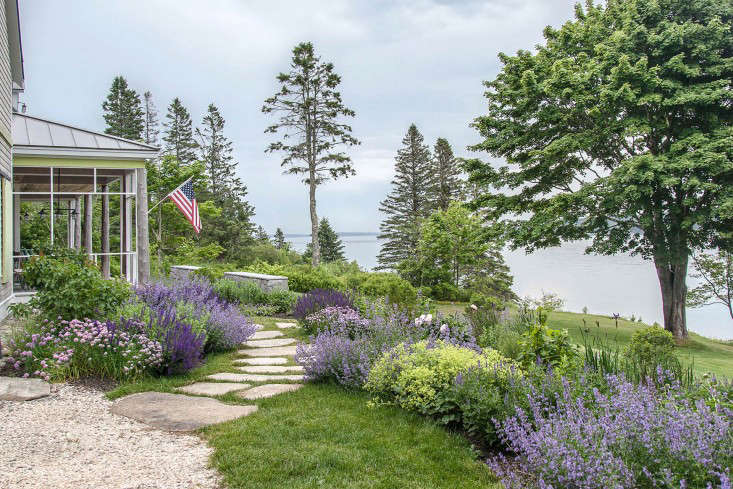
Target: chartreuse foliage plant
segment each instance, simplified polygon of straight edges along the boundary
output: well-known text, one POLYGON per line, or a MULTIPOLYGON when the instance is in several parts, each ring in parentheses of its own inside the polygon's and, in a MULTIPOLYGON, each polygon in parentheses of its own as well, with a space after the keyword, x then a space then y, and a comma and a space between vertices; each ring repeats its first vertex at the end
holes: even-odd
POLYGON ((533 51, 521 50, 515 55, 499 54, 503 66, 496 78, 486 83, 487 113, 473 122, 482 139, 472 149, 506 160, 507 165, 496 169, 491 163, 474 160, 467 164, 470 180, 482 188, 472 205, 492 221, 500 220, 512 245, 529 251, 559 245, 564 241, 591 240, 587 252, 606 254, 629 252, 653 261, 660 283, 665 328, 679 338, 687 337, 685 307, 688 260, 692 251, 715 247, 729 240, 733 217, 733 110, 730 103, 730 82, 733 77, 733 2, 710 0, 614 0, 577 6, 575 18, 558 28, 546 27, 544 42, 533 51))

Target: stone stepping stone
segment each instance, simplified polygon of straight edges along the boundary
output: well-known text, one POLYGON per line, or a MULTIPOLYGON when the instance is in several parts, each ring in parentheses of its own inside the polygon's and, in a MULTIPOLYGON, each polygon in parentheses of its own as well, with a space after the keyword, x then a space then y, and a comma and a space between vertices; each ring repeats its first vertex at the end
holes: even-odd
POLYGON ((0 400, 13 401, 23 401, 32 400, 48 396, 50 395, 50 384, 40 379, 32 378, 0 377, 0 400))
POLYGON ((244 343, 244 346, 258 348, 262 348, 277 347, 289 345, 296 343, 296 340, 292 338, 275 338, 273 339, 249 340, 244 343))
POLYGON ((231 420, 257 412, 257 406, 250 406, 230 405, 211 398, 194 397, 185 395, 155 392, 145 392, 127 396, 118 400, 111 406, 110 411, 115 414, 135 419, 154 427, 168 431, 191 431, 206 426, 231 420))
POLYGON ((303 387, 303 384, 263 384, 265 385, 258 386, 238 394, 241 397, 250 400, 272 397, 279 394, 287 392, 295 391, 303 387))
POLYGON ((234 359, 233 363, 237 364, 254 365, 282 365, 288 363, 288 359, 284 357, 261 357, 257 358, 234 359))
POLYGON ((264 328, 264 326, 259 324, 254 324, 255 330, 258 331, 263 330, 264 328))
POLYGON ((276 326, 279 328, 284 329, 297 327, 297 325, 296 323, 286 322, 276 322, 276 326))
POLYGON ((257 331, 251 338, 252 340, 267 339, 275 338, 284 336, 284 333, 280 331, 257 331))
POLYGON ((251 385, 245 384, 219 383, 208 382, 198 382, 176 389, 185 393, 192 394, 210 396, 214 396, 227 394, 227 393, 248 388, 251 385))
POLYGON ((238 354, 253 357, 263 357, 286 356, 290 356, 295 355, 296 351, 296 346, 289 346, 266 348, 256 348, 240 350, 239 349, 238 354))
POLYGON ((247 373, 278 373, 299 372, 303 372, 303 366, 284 366, 270 365, 268 366, 251 366, 237 367, 237 369, 247 373))
POLYGON ((283 380, 292 381, 303 381, 303 375, 283 375, 241 374, 224 372, 226 373, 219 373, 208 376, 207 379, 234 382, 258 382, 283 380))

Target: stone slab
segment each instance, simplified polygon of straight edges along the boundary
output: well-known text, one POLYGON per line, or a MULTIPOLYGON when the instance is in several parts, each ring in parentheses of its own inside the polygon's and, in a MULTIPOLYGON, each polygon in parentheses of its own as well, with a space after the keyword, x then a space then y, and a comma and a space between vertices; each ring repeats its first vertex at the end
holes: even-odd
POLYGON ((296 323, 288 322, 277 322, 275 323, 278 328, 284 329, 297 327, 297 325, 296 323))
POLYGON ((50 384, 40 379, 32 378, 0 377, 0 400, 15 401, 24 401, 37 399, 50 395, 50 384))
POLYGON ((267 365, 262 365, 258 366, 251 366, 237 367, 237 369, 247 373, 278 373, 299 372, 303 372, 303 367, 299 366, 289 366, 267 365))
POLYGON ((260 274, 248 272, 224 272, 224 278, 235 281, 248 282, 255 283, 262 291, 269 292, 275 290, 288 290, 288 278, 284 276, 279 276, 260 274))
POLYGON ((257 406, 249 406, 229 405, 211 398, 195 397, 178 394, 151 392, 145 392, 124 397, 115 402, 110 409, 111 413, 132 418, 157 428, 168 431, 191 431, 206 426, 231 420, 257 412, 257 406))
POLYGON ((218 380, 232 382, 253 382, 276 381, 280 380, 283 381, 303 381, 303 375, 280 375, 272 374, 274 375, 254 374, 241 374, 225 372, 223 373, 219 373, 208 376, 207 379, 214 380, 218 380))
POLYGON ((244 398, 250 400, 272 397, 281 393, 295 391, 303 387, 303 384, 264 384, 240 393, 237 395, 244 398))
POLYGON ((292 338, 275 338, 273 339, 249 340, 242 344, 247 347, 258 348, 264 348, 285 346, 290 345, 296 343, 296 340, 292 338))
POLYGON ((284 336, 284 333, 280 331, 257 331, 251 338, 251 340, 270 339, 284 336))
POLYGON ((248 388, 251 385, 238 383, 236 384, 218 382, 220 383, 210 382, 197 382, 177 389, 177 390, 190 394, 210 396, 214 396, 227 394, 227 393, 248 388))
POLYGON ((265 357, 286 356, 290 356, 295 355, 296 351, 296 346, 289 346, 266 348, 255 348, 239 350, 237 354, 253 357, 265 357))
POLYGON ((232 362, 236 364, 255 365, 282 365, 288 363, 288 359, 284 357, 258 357, 254 358, 237 359, 232 362))
POLYGON ((260 331, 264 329, 264 326, 259 324, 256 324, 255 322, 254 326, 256 331, 260 331))

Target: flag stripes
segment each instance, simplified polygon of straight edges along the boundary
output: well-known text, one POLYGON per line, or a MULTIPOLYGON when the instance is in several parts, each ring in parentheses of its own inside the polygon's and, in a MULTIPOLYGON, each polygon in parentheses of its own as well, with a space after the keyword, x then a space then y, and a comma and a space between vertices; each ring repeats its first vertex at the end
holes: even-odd
POLYGON ((189 179, 171 193, 169 197, 184 215, 193 227, 197 234, 201 231, 201 222, 197 203, 193 189, 193 186, 190 179, 189 179))

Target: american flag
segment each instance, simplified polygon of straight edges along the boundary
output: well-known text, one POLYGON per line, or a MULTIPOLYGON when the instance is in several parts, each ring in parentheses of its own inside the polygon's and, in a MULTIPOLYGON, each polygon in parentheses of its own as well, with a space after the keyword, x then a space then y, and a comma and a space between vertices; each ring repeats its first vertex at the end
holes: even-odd
POLYGON ((197 234, 201 231, 201 222, 198 207, 191 180, 189 179, 172 192, 169 196, 174 203, 178 207, 194 228, 197 234))

